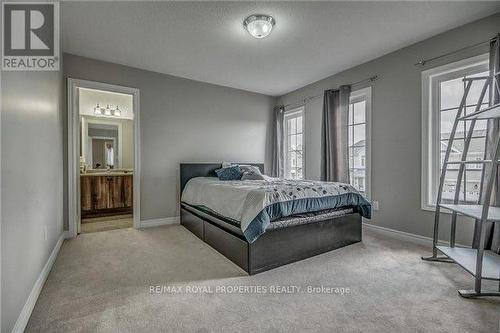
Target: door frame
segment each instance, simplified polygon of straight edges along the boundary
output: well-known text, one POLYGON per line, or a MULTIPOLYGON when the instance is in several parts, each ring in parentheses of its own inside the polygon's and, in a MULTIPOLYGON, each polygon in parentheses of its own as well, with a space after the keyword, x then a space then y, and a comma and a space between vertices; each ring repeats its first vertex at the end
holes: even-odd
POLYGON ((140 138, 140 91, 136 88, 128 87, 105 83, 78 79, 67 78, 68 114, 68 226, 69 237, 76 237, 79 231, 81 215, 80 208, 80 152, 80 126, 79 99, 78 88, 84 88, 133 95, 134 131, 134 145, 133 210, 133 227, 137 229, 140 227, 140 178, 141 162, 140 149, 141 145, 140 138))

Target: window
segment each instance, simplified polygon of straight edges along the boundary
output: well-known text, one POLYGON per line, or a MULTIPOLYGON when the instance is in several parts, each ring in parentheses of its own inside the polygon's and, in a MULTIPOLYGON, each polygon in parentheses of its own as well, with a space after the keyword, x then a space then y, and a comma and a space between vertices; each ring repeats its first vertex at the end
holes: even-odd
POLYGON ((284 117, 285 125, 285 178, 294 179, 304 179, 304 165, 305 161, 304 154, 304 108, 300 107, 286 112, 284 117))
POLYGON ((351 93, 349 108, 348 127, 349 166, 350 183, 357 189, 368 197, 370 196, 370 161, 369 154, 370 144, 369 139, 370 135, 369 130, 369 123, 371 115, 371 88, 365 88, 351 93))
MULTIPOLYGON (((423 132, 422 161, 422 208, 433 210, 435 205, 441 171, 443 167, 444 158, 454 120, 463 96, 466 84, 463 79, 468 77, 488 75, 488 55, 482 55, 432 69, 422 73, 422 115, 423 132)), ((467 164, 460 189, 460 201, 467 202, 474 202, 478 200, 480 183, 482 171, 482 164, 467 164)), ((481 160, 484 154, 487 120, 481 120, 476 122, 467 157, 468 160, 481 160)), ((470 122, 459 122, 450 156, 451 161, 460 160, 470 122)), ((443 200, 452 200, 454 197, 459 165, 448 165, 443 190, 443 200)), ((465 114, 469 114, 475 111, 485 81, 474 81, 469 92, 466 104, 465 114)), ((479 107, 483 108, 488 106, 488 91, 483 102, 479 107)))

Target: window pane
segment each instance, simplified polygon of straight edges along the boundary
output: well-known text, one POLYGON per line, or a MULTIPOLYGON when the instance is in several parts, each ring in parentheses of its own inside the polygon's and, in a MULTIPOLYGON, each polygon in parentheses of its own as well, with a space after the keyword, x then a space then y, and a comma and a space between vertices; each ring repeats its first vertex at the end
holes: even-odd
MULTIPOLYGON (((441 139, 448 139, 450 135, 454 122, 456 115, 458 111, 457 109, 452 109, 454 110, 444 111, 440 112, 440 127, 441 139)), ((461 130, 462 134, 459 136, 463 138, 463 129, 462 132, 461 130)), ((458 133, 459 129, 457 129, 458 133)))
MULTIPOLYGON (((479 168, 471 169, 466 169, 466 177, 465 200, 469 202, 477 202, 479 198, 479 193, 481 178, 481 171, 482 169, 480 164, 479 168)), ((471 166, 476 167, 475 164, 471 166)))
POLYGON ((295 168, 296 166, 296 153, 293 151, 289 153, 290 163, 291 168, 295 168))
POLYGON ((349 126, 348 129, 348 145, 351 146, 354 144, 353 141, 353 130, 354 132, 353 126, 349 126))
MULTIPOLYGON (((459 161, 461 158, 464 145, 464 140, 462 139, 455 139, 453 141, 449 159, 451 161, 459 161)), ((441 143, 441 164, 439 165, 443 165, 444 160, 444 156, 449 142, 448 140, 442 140, 441 143)), ((457 166, 450 166, 448 168, 454 168, 457 166)))
POLYGON ((464 88, 464 84, 461 77, 456 79, 442 82, 441 81, 440 88, 440 102, 441 109, 453 108, 454 107, 459 107, 461 99, 463 95, 464 88))
MULTIPOLYGON (((435 100, 438 104, 433 107, 440 109, 439 116, 439 137, 434 139, 438 143, 430 153, 440 152, 440 169, 436 170, 432 170, 433 179, 438 180, 443 166, 445 152, 448 145, 457 110, 463 97, 464 89, 466 84, 463 80, 464 77, 479 76, 484 76, 488 74, 486 70, 489 65, 486 64, 482 73, 477 73, 471 72, 472 75, 467 74, 450 80, 440 82, 437 88, 439 94, 435 100)), ((480 180, 483 164, 479 163, 475 164, 466 164, 466 169, 461 180, 460 192, 458 197, 460 201, 474 202, 477 198, 479 190, 478 188, 480 180)), ((481 120, 475 122, 474 130, 472 136, 466 159, 469 160, 482 160, 484 155, 484 145, 487 125, 487 121, 481 120)), ((464 150, 465 138, 469 130, 472 123, 471 121, 459 121, 454 139, 450 144, 450 161, 457 161, 461 159, 464 150)), ((444 181, 443 194, 443 200, 448 201, 453 200, 460 164, 447 165, 447 170, 444 181)), ((474 112, 478 102, 478 98, 484 85, 484 81, 474 81, 469 92, 467 99, 467 105, 464 114, 470 114, 474 112)), ((459 70, 461 75, 464 71, 462 68, 457 68, 457 72, 453 73, 448 72, 443 72, 442 76, 457 75, 459 70)), ((486 107, 481 104, 481 108, 486 107)), ((437 183, 433 185, 437 187, 437 183)))
POLYGON ((303 179, 303 169, 301 168, 297 168, 296 177, 296 179, 303 179))
MULTIPOLYGON (((458 175, 458 171, 448 171, 446 174, 445 180, 443 188, 443 199, 445 199, 445 201, 449 201, 454 199, 456 183, 458 175)), ((465 196, 463 182, 462 180, 462 184, 460 190, 460 195, 459 199, 464 201, 465 196)))
POLYGON ((303 166, 303 157, 301 153, 297 153, 297 167, 301 170, 303 166))
POLYGON ((360 101, 362 102, 355 103, 354 106, 354 123, 363 123, 365 122, 366 106, 366 102, 364 101, 360 101))
POLYGON ((353 103, 349 103, 348 110, 348 125, 352 125, 353 123, 353 103))
POLYGON ((366 154, 365 147, 358 147, 354 148, 353 156, 354 162, 354 168, 357 169, 364 169, 365 167, 365 163, 364 165, 366 154))
POLYGON ((291 151, 295 151, 297 147, 297 136, 295 135, 291 135, 290 138, 290 146, 289 148, 291 151))
MULTIPOLYGON (((484 79, 479 81, 473 81, 471 88, 467 97, 467 105, 471 105, 478 104, 480 94, 485 83, 484 79)), ((468 78, 473 77, 484 76, 488 76, 489 74, 487 71, 486 72, 482 72, 474 75, 469 75, 467 76, 468 78)), ((488 92, 487 92, 483 101, 486 102, 488 101, 488 92)))
POLYGON ((285 115, 286 122, 285 131, 286 144, 285 159, 285 177, 293 179, 303 178, 303 172, 302 168, 303 160, 303 151, 304 147, 303 140, 303 122, 304 118, 303 114, 303 110, 296 109, 285 115))
MULTIPOLYGON (((486 136, 487 122, 487 120, 477 120, 475 123, 474 130, 472 134, 473 137, 479 137, 486 136)), ((471 121, 467 121, 465 122, 466 128, 466 133, 468 133, 470 126, 472 122, 471 121)))
POLYGON ((297 133, 301 133, 303 132, 302 125, 303 121, 303 117, 301 116, 299 117, 297 117, 297 124, 296 122, 297 129, 297 133))
POLYGON ((355 125, 354 128, 354 134, 353 132, 354 140, 354 145, 356 146, 361 144, 364 145, 365 143, 365 125, 355 125))
MULTIPOLYGON (((475 105, 479 103, 479 97, 484 85, 484 81, 473 81, 472 85, 469 91, 467 98, 467 105, 475 105)), ((487 102, 488 100, 488 95, 484 95, 483 102, 487 102)))
POLYGON ((292 119, 291 120, 291 124, 290 133, 292 134, 296 133, 296 126, 297 120, 298 119, 294 118, 292 119))
POLYGON ((349 150, 349 169, 355 168, 354 167, 354 148, 350 147, 349 150))
POLYGON ((482 138, 472 138, 470 144, 467 156, 467 160, 480 160, 484 158, 485 143, 485 139, 484 137, 482 138))
POLYGON ((296 137, 296 142, 297 148, 295 148, 299 151, 301 151, 303 149, 302 142, 302 134, 298 134, 296 137))

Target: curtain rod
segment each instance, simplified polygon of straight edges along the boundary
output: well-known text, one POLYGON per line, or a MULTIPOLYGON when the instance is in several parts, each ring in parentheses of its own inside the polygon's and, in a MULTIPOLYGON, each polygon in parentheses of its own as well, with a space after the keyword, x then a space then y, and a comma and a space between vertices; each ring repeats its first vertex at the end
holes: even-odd
POLYGON ((416 66, 420 66, 418 65, 424 66, 426 63, 452 55, 456 53, 462 52, 462 51, 478 47, 487 44, 491 43, 493 41, 497 40, 498 37, 494 37, 488 40, 461 48, 457 50, 453 51, 443 54, 442 55, 427 59, 420 59, 417 63, 413 64, 416 66))
MULTIPOLYGON (((285 108, 294 105, 301 104, 305 104, 310 101, 317 98, 323 97, 323 93, 319 95, 309 96, 303 99, 293 103, 288 104, 283 106, 285 108)), ((366 79, 354 82, 355 83, 348 84, 352 86, 353 86, 365 83, 377 81, 375 80, 379 79, 379 75, 375 75, 366 79)))

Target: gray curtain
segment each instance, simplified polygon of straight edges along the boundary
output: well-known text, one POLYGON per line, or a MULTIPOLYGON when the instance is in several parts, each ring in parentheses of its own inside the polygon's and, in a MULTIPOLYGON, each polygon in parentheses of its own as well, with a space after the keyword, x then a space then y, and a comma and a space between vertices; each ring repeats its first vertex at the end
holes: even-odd
MULTIPOLYGON (((490 101, 491 105, 500 103, 500 33, 495 40, 490 43, 490 75, 495 76, 490 89, 490 101)), ((500 225, 497 223, 491 223, 486 231, 486 249, 489 249, 497 253, 500 253, 500 225)), ((490 119, 488 122, 486 142, 486 159, 491 159, 493 158, 492 154, 488 152, 488 147, 494 144, 495 138, 499 135, 500 127, 500 123, 499 119, 490 119)), ((496 181, 494 186, 491 204, 494 206, 500 206, 500 170, 497 170, 496 181)), ((476 220, 473 242, 473 247, 477 248, 479 244, 479 238, 480 238, 478 222, 476 220)), ((488 172, 487 167, 484 172, 488 172)))
POLYGON ((348 154, 348 110, 351 87, 346 84, 335 90, 328 90, 324 92, 323 114, 321 138, 321 179, 325 181, 335 181, 349 183, 348 154))
POLYGON ((271 176, 276 177, 284 177, 284 112, 284 106, 276 106, 273 111, 273 127, 272 150, 272 161, 271 176))

